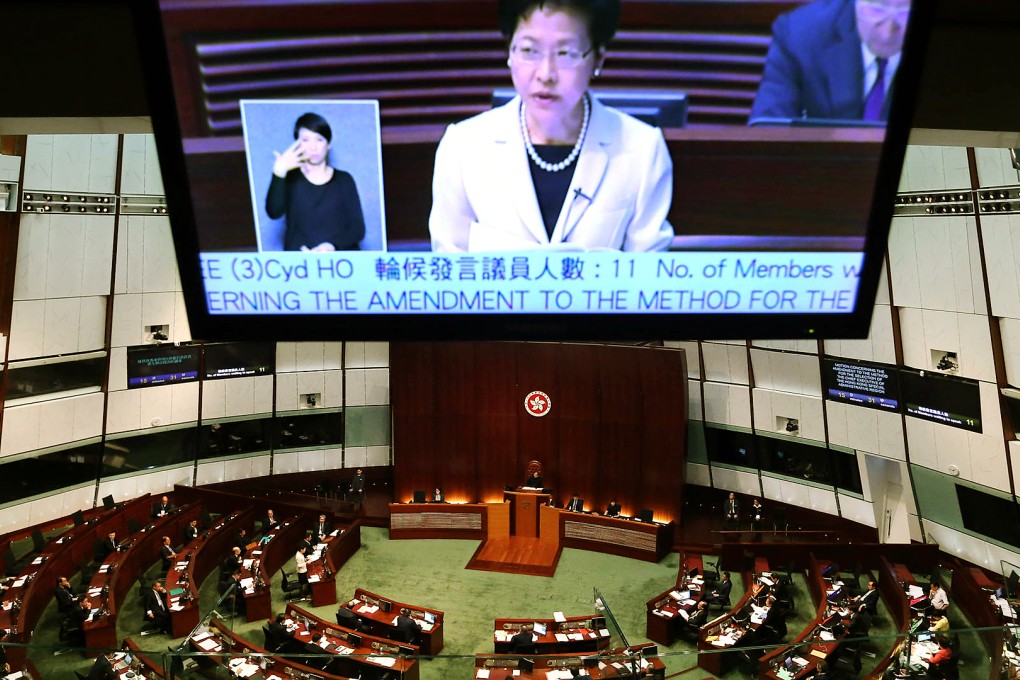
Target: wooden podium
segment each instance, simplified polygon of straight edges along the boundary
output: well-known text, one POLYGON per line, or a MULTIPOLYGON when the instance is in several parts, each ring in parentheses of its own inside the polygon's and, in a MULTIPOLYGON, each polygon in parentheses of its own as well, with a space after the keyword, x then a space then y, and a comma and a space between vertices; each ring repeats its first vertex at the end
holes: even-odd
POLYGON ((538 520, 540 507, 546 504, 551 495, 546 493, 527 491, 504 491, 504 501, 509 501, 513 507, 512 514, 514 521, 512 535, 519 537, 537 538, 539 534, 538 520))

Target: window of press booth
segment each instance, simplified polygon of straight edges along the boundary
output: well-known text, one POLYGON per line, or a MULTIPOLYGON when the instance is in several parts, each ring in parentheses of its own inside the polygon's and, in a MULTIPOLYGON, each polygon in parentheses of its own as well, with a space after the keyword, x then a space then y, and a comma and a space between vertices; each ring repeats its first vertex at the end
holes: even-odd
POLYGON ((838 489, 860 495, 863 491, 857 452, 853 450, 830 447, 832 465, 835 475, 835 485, 838 489))
POLYGON ((758 456, 755 445, 755 437, 751 432, 730 429, 706 424, 704 429, 706 447, 710 461, 714 464, 721 464, 756 469, 758 468, 758 456))
POLYGON ((5 401, 9 406, 13 400, 28 400, 49 395, 63 394, 71 392, 92 392, 101 390, 106 372, 107 359, 105 352, 92 352, 86 354, 44 358, 21 362, 12 362, 8 365, 5 401))
POLYGON ((206 459, 268 451, 273 430, 272 417, 257 417, 247 419, 224 420, 213 422, 204 422, 199 432, 199 459, 206 459))
POLYGON ((829 450, 821 446, 814 446, 779 438, 759 436, 758 441, 762 470, 789 477, 826 485, 833 485, 833 478, 829 450))
POLYGON ((101 476, 105 478, 191 462, 195 461, 197 437, 197 428, 191 423, 180 428, 142 434, 135 434, 114 438, 109 436, 104 445, 101 476))
POLYGON ((322 409, 308 412, 291 412, 279 415, 275 418, 273 448, 275 450, 305 448, 327 446, 342 446, 344 439, 344 426, 343 411, 322 409))
POLYGON ((102 444, 98 441, 57 451, 7 458, 0 464, 0 478, 7 480, 5 484, 0 484, 0 504, 23 501, 34 496, 51 494, 57 491, 96 481, 98 466, 102 451, 102 444))

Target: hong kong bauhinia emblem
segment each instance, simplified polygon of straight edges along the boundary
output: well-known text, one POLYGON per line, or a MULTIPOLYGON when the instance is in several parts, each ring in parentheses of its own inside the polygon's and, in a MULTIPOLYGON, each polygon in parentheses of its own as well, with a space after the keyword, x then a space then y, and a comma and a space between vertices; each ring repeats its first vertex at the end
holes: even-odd
POLYGON ((540 417, 547 415, 551 408, 551 399, 545 392, 535 390, 531 392, 525 397, 524 404, 526 410, 531 416, 540 417))

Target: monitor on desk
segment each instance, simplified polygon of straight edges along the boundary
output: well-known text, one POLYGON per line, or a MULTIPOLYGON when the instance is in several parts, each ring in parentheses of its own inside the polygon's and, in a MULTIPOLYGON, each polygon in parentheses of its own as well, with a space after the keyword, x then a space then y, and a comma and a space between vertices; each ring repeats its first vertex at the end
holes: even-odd
MULTIPOLYGON (((686 126, 688 113, 688 98, 685 92, 671 91, 655 91, 645 90, 626 92, 604 92, 592 91, 591 93, 600 103, 624 112, 650 125, 662 128, 682 128, 686 126)), ((492 98, 493 108, 504 105, 512 100, 517 94, 512 88, 501 88, 493 91, 492 98)))
POLYGON ((535 634, 542 636, 546 635, 547 631, 547 626, 543 623, 535 622, 533 625, 533 629, 535 634))
POLYGON ((352 646, 357 648, 362 646, 362 638, 360 635, 353 633, 347 633, 347 642, 352 646))
POLYGON ((421 489, 416 489, 413 493, 413 503, 426 503, 426 494, 425 490, 421 489))
POLYGON ((435 624, 436 620, 436 616, 431 612, 425 611, 423 617, 427 624, 435 624))
POLYGON ((115 507, 114 499, 112 494, 106 496, 102 499, 103 505, 105 509, 111 509, 115 507))
POLYGON ((535 663, 533 659, 525 658, 523 657, 518 660, 518 669, 525 673, 530 673, 534 671, 535 663))
POLYGON ((82 510, 76 510, 72 515, 72 519, 75 527, 83 525, 85 523, 85 519, 84 514, 82 510))
POLYGON ((380 609, 385 613, 391 612, 392 608, 392 602, 388 601, 389 600, 380 599, 379 602, 380 609))

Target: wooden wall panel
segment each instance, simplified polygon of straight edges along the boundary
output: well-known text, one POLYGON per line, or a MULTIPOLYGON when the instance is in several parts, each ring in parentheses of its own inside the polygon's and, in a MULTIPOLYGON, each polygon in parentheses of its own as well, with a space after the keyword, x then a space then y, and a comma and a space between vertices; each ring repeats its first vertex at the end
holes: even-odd
POLYGON ((544 484, 558 489, 560 482, 560 475, 556 453, 559 449, 559 424, 556 403, 559 390, 558 373, 559 345, 544 343, 523 343, 518 345, 517 360, 518 383, 515 390, 515 395, 518 441, 516 477, 502 483, 519 484, 525 480, 527 465, 530 460, 537 460, 542 463, 544 471, 544 484), (553 409, 548 416, 541 417, 532 416, 524 412, 524 400, 529 393, 536 390, 542 391, 550 395, 554 403, 553 409))
POLYGON ((522 483, 528 460, 542 461, 546 484, 554 488, 561 503, 576 489, 585 498, 587 507, 600 509, 613 496, 630 512, 652 507, 658 519, 680 519, 686 442, 686 373, 681 350, 576 344, 528 343, 393 343, 391 355, 391 384, 394 415, 395 499, 406 500, 416 489, 442 485, 451 501, 498 500, 504 485, 522 483), (532 390, 544 390, 552 399, 552 411, 539 419, 524 412, 524 397, 532 390))

